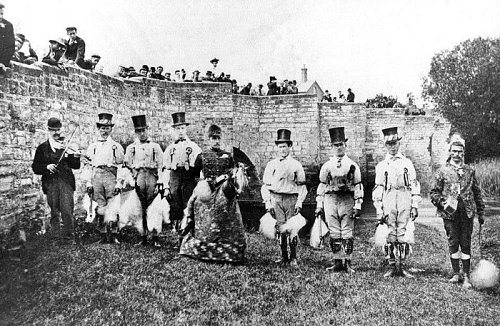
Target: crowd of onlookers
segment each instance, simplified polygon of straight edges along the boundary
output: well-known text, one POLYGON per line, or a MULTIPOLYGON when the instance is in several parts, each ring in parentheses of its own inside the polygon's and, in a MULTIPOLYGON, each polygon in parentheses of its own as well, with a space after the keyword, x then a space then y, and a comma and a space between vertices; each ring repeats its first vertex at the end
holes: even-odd
MULTIPOLYGON (((101 58, 99 54, 94 54, 89 58, 85 60, 85 41, 77 35, 77 27, 67 27, 66 31, 68 39, 56 38, 49 40, 49 45, 47 53, 42 57, 41 62, 58 67, 64 70, 66 66, 76 65, 83 69, 93 71, 101 58)), ((3 18, 4 10, 5 6, 0 3, 0 73, 9 69, 12 61, 27 64, 33 64, 39 61, 39 57, 32 47, 30 42, 24 34, 20 33, 15 33, 12 24, 3 18)))
MULTIPOLYGON (((210 62, 213 67, 202 76, 199 70, 194 70, 189 76, 184 69, 175 70, 173 74, 164 71, 162 66, 153 66, 143 65, 138 71, 133 67, 119 66, 119 71, 112 76, 120 78, 149 78, 175 82, 225 82, 230 83, 232 93, 237 94, 255 96, 297 94, 298 90, 297 81, 285 79, 279 83, 275 76, 270 76, 266 90, 262 83, 254 87, 251 83, 239 86, 235 79, 231 79, 231 75, 223 72, 215 73, 220 59, 214 58, 210 62)), ((94 54, 85 60, 85 41, 77 34, 77 27, 66 27, 67 39, 57 38, 49 40, 48 52, 42 57, 41 62, 58 67, 64 70, 66 66, 77 66, 86 70, 94 71, 101 58, 99 54, 94 54)), ((32 64, 39 61, 39 57, 24 34, 14 32, 12 24, 3 18, 4 5, 0 2, 0 73, 9 69, 11 61, 27 64, 32 64)), ((366 100, 366 107, 389 108, 401 106, 394 97, 379 94, 375 98, 366 100)), ((335 102, 339 103, 354 102, 355 95, 349 87, 346 96, 339 90, 337 96, 332 96, 327 89, 320 102, 335 102)))
POLYGON ((348 88, 347 92, 347 97, 341 92, 343 91, 338 91, 338 97, 332 97, 332 96, 327 89, 324 94, 321 101, 324 102, 332 102, 341 103, 350 102, 354 102, 355 96, 356 95, 352 92, 351 88, 348 88))

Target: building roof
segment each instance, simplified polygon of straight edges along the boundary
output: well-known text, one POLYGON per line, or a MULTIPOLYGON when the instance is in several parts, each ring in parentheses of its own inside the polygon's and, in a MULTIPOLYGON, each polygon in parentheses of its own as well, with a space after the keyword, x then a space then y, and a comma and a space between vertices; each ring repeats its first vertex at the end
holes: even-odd
POLYGON ((323 93, 324 93, 323 91, 317 82, 318 81, 306 81, 308 82, 298 84, 298 92, 301 93, 306 93, 310 90, 312 86, 316 84, 317 88, 323 93))

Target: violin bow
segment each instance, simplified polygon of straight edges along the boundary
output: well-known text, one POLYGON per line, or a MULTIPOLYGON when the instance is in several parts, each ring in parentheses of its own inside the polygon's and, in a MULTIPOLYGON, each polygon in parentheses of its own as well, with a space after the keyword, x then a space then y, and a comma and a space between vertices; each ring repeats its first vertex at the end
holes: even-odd
POLYGON ((58 166, 64 157, 69 147, 69 145, 76 132, 76 131, 79 127, 79 124, 77 124, 66 144, 62 153, 60 157, 56 166, 58 166))

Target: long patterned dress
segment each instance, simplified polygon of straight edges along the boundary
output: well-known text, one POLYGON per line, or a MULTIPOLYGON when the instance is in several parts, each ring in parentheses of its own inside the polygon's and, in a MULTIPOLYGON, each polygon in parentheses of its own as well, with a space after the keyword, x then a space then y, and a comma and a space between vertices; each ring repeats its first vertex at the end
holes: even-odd
POLYGON ((232 157, 229 152, 209 150, 203 153, 202 157, 204 174, 207 181, 199 181, 211 183, 212 193, 208 201, 195 200, 195 228, 194 235, 190 233, 183 239, 179 254, 206 261, 225 262, 242 263, 244 259, 244 252, 246 248, 246 240, 242 218, 232 180, 225 180, 221 185, 215 186, 214 181, 216 177, 226 173, 233 165, 232 157))

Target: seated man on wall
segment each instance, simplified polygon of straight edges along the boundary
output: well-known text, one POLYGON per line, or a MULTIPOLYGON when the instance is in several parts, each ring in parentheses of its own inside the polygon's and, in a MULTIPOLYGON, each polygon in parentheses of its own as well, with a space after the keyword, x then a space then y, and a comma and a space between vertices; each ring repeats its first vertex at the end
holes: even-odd
POLYGON ((12 61, 18 62, 26 64, 32 64, 37 61, 38 61, 38 57, 35 51, 33 50, 29 41, 25 39, 25 37, 23 34, 17 33, 15 37, 15 51, 13 56, 12 61))
POLYGON ((61 69, 65 70, 64 66, 63 65, 60 61, 62 57, 66 50, 66 47, 64 43, 64 40, 60 38, 56 38, 56 39, 49 40, 49 51, 47 55, 43 57, 42 62, 51 65, 59 67, 61 69))
POLYGON ((90 59, 88 59, 82 62, 83 63, 79 66, 83 69, 93 71, 95 70, 95 67, 99 62, 101 58, 101 56, 97 54, 93 54, 90 59))

